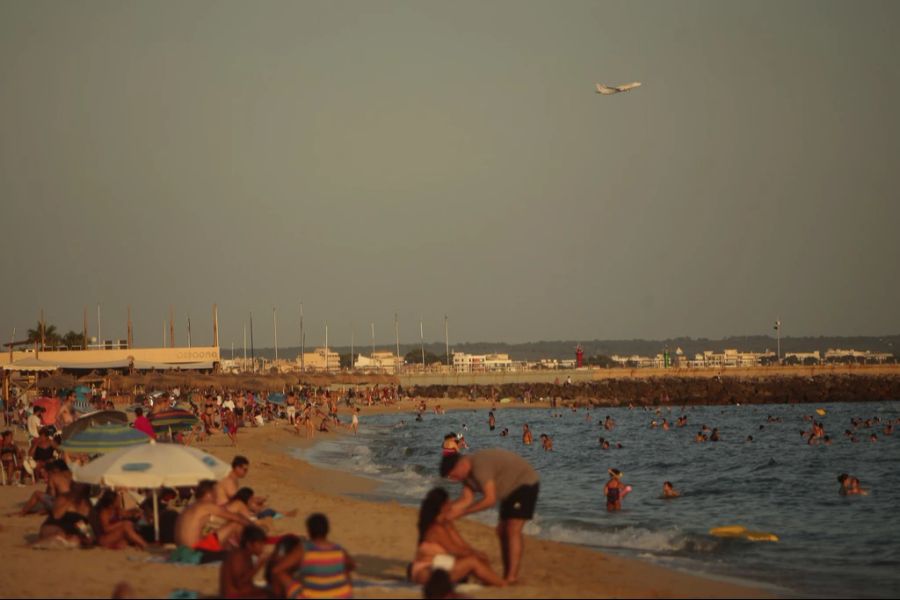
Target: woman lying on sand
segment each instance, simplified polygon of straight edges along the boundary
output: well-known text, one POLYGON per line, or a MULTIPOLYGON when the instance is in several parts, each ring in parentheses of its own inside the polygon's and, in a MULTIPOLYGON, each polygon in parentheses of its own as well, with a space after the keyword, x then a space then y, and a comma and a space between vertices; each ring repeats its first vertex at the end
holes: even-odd
POLYGON ((492 570, 485 554, 475 550, 464 541, 451 521, 446 520, 447 513, 451 506, 448 493, 442 488, 434 488, 426 496, 421 505, 418 522, 419 542, 414 561, 409 565, 409 579, 418 584, 426 584, 434 570, 442 569, 448 572, 452 581, 457 582, 470 575, 474 575, 486 585, 505 586, 504 580, 492 570))

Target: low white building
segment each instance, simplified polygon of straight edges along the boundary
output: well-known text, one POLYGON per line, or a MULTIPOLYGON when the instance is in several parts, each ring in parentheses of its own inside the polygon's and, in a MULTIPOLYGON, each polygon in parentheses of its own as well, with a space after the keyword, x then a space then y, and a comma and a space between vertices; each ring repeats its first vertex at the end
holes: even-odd
POLYGON ((827 362, 837 362, 848 359, 848 358, 858 362, 866 362, 868 363, 875 362, 879 363, 890 362, 894 360, 894 355, 890 353, 880 353, 868 351, 859 351, 852 349, 828 349, 825 353, 824 360, 827 362))
MULTIPOLYGON (((304 353, 302 357, 302 365, 304 370, 309 371, 323 371, 332 372, 340 370, 340 357, 338 353, 326 348, 319 347, 310 352, 304 353)), ((299 366, 301 362, 299 355, 295 363, 299 366)))
POLYGON ((453 352, 453 365, 456 372, 466 373, 473 372, 485 372, 508 371, 512 369, 513 365, 513 361, 509 358, 508 354, 494 354, 476 355, 460 352, 453 352))
POLYGON ((387 351, 375 352, 370 356, 359 354, 354 363, 354 368, 359 370, 366 371, 384 373, 396 373, 398 368, 402 367, 404 361, 398 358, 394 353, 387 351))

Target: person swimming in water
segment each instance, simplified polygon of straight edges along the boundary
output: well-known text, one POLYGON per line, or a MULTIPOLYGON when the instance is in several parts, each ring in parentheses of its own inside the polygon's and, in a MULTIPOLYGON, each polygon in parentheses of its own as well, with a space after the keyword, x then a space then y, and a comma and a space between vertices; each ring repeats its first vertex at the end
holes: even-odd
POLYGON ((671 499, 676 498, 681 496, 680 492, 674 489, 673 484, 669 481, 665 481, 663 484, 663 488, 662 499, 671 499))
POLYGON ((605 438, 601 437, 598 439, 600 447, 604 450, 608 450, 610 447, 610 443, 605 438))
POLYGON ((532 434, 527 423, 523 425, 522 443, 525 445, 531 445, 533 441, 533 436, 532 434))
POLYGON ((837 477, 838 481, 841 485, 839 492, 842 495, 868 495, 868 491, 861 488, 861 484, 859 478, 843 473, 837 477))
POLYGON ((540 437, 542 444, 543 449, 546 451, 553 451, 553 443, 552 439, 548 434, 542 433, 540 437))

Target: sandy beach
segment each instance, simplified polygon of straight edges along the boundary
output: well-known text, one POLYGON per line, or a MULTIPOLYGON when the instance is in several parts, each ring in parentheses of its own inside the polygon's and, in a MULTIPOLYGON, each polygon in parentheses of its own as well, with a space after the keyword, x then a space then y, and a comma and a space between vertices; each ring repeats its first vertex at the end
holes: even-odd
MULTIPOLYGON (((304 518, 313 511, 326 512, 331 522, 333 540, 345 546, 360 566, 355 576, 357 597, 422 597, 418 588, 405 583, 405 569, 413 554, 416 540, 416 510, 394 502, 378 503, 351 497, 373 489, 376 482, 346 473, 318 468, 289 455, 291 448, 304 447, 335 434, 321 434, 310 442, 279 424, 240 430, 237 447, 232 447, 224 435, 218 434, 199 446, 229 463, 235 453, 249 457, 252 467, 244 483, 269 499, 269 505, 283 511, 298 509, 298 516, 272 522, 272 534, 304 533, 304 518)), ((98 548, 87 550, 39 550, 28 547, 44 517, 4 517, 0 529, 0 576, 3 582, 1 597, 109 597, 116 582, 129 581, 138 597, 167 597, 175 588, 194 590, 206 596, 218 593, 218 566, 179 566, 161 563, 164 552, 114 551, 98 548)), ((765 590, 694 576, 633 559, 609 555, 579 547, 527 537, 522 580, 516 587, 463 589, 474 597, 494 598, 629 597, 757 597, 767 595, 765 590)), ((501 563, 493 528, 466 519, 459 527, 466 540, 489 555, 496 569, 501 563)), ((0 510, 5 515, 19 507, 35 487, 0 487, 0 510)), ((364 408, 360 426, 365 427, 365 415, 381 412, 412 410, 412 403, 406 402, 398 407, 364 408)), ((490 403, 449 400, 441 403, 446 408, 488 408, 490 403)), ((454 496, 459 486, 447 485, 454 496)))

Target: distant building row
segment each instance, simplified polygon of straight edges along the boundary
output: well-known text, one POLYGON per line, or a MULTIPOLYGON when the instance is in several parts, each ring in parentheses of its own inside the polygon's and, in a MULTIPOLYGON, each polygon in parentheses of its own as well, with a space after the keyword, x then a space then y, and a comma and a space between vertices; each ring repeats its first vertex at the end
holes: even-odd
MULTIPOLYGON (((678 347, 674 353, 663 352, 652 357, 636 355, 625 356, 614 355, 610 358, 617 366, 627 368, 726 368, 749 367, 774 364, 778 362, 775 352, 742 352, 735 349, 727 349, 721 352, 705 351, 690 358, 678 347)), ((513 361, 507 353, 471 354, 460 352, 452 352, 452 369, 454 373, 515 372, 548 369, 576 369, 576 359, 543 359, 536 361, 513 361)), ((827 363, 883 363, 894 362, 895 358, 893 354, 847 349, 829 349, 823 354, 818 351, 786 353, 781 361, 785 364, 809 365, 827 363)), ((316 348, 292 360, 284 359, 276 361, 257 359, 258 364, 261 360, 264 371, 274 368, 281 372, 293 372, 303 370, 311 372, 336 372, 341 370, 340 355, 331 349, 316 348)), ((443 371, 447 369, 440 363, 423 367, 419 364, 406 364, 404 359, 389 351, 382 351, 367 355, 357 354, 353 363, 353 369, 362 372, 394 374, 401 370, 407 372, 412 370, 443 371)), ((253 370, 251 360, 222 360, 222 368, 227 371, 253 370)))
MULTIPOLYGON (((694 368, 708 368, 751 367, 778 363, 776 353, 771 351, 759 352, 741 352, 736 349, 726 349, 722 352, 708 351, 695 354, 693 359, 689 359, 680 348, 677 348, 673 357, 667 353, 660 353, 653 357, 635 355, 627 356, 614 355, 610 358, 619 366, 634 368, 663 368, 668 366, 694 368)), ((847 349, 829 349, 823 355, 818 351, 785 353, 782 362, 786 364, 803 364, 807 365, 827 363, 844 363, 849 362, 873 364, 894 362, 895 358, 893 354, 847 349)))

